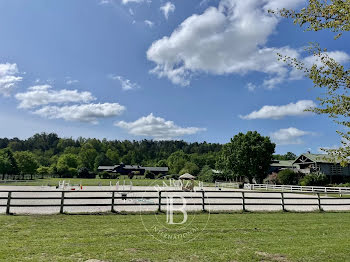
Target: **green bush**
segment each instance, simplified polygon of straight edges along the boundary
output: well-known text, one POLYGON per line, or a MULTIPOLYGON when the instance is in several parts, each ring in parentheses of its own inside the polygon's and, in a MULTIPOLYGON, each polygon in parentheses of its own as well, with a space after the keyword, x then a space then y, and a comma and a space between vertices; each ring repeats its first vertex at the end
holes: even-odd
POLYGON ((283 185, 297 185, 298 183, 299 178, 299 174, 294 172, 293 170, 289 169, 284 169, 279 172, 277 176, 278 182, 283 185))
POLYGON ((88 168, 84 167, 83 167, 79 169, 78 172, 77 177, 80 178, 91 178, 91 179, 96 177, 96 174, 91 172, 89 172, 88 168))
POLYGON ((145 172, 145 178, 148 179, 155 179, 155 174, 153 173, 148 170, 145 172))
POLYGON ((175 180, 179 179, 180 175, 176 174, 172 174, 171 176, 170 174, 170 178, 175 179, 175 180))
POLYGON ((109 172, 104 171, 99 174, 100 178, 105 179, 111 179, 111 174, 107 173, 109 172))
POLYGON ((310 173, 310 174, 305 176, 305 177, 300 180, 300 185, 303 186, 324 186, 328 183, 328 179, 327 179, 326 175, 325 175, 321 173, 310 173))

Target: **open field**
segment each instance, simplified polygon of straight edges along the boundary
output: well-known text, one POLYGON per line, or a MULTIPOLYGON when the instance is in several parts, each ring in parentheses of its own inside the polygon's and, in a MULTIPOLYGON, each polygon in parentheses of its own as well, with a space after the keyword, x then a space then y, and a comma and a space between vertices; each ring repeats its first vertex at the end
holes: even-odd
MULTIPOLYGON (((138 215, 74 215, 66 216, 62 215, 42 216, 0 216, 0 261, 86 261, 90 259, 95 259, 105 261, 348 261, 350 254, 350 240, 348 236, 350 231, 350 213, 244 213, 242 214, 211 214, 207 227, 196 239, 184 245, 176 245, 162 244, 147 233, 138 215)), ((206 221, 206 215, 198 215, 197 226, 206 221)), ((153 215, 147 215, 142 217, 145 223, 152 223, 153 215)), ((159 215, 162 219, 166 215, 159 215)))
POLYGON ((111 181, 114 186, 118 181, 122 185, 125 180, 126 185, 131 183, 136 186, 145 186, 154 185, 158 184, 162 186, 163 182, 169 184, 169 180, 159 179, 130 179, 121 177, 118 179, 90 179, 68 178, 54 178, 38 179, 30 181, 13 181, 4 183, 0 183, 0 190, 2 186, 9 186, 7 185, 16 186, 58 186, 59 182, 64 180, 69 183, 73 185, 79 185, 81 182, 83 186, 97 186, 100 184, 103 186, 109 186, 111 181))

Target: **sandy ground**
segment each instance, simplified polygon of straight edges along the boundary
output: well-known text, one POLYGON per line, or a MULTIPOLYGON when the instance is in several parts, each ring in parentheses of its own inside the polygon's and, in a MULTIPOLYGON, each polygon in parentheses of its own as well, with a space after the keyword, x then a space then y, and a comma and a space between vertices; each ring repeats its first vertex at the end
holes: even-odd
MULTIPOLYGON (((242 210, 242 199, 234 199, 242 196, 242 192, 232 189, 221 189, 210 187, 203 190, 216 192, 205 192, 205 209, 209 211, 237 211, 242 210), (229 198, 218 198, 220 197, 231 197, 229 198), (222 203, 227 205, 216 205, 222 203)), ((114 210, 118 212, 125 211, 127 212, 154 211, 158 210, 158 192, 128 192, 131 187, 124 187, 126 195, 133 198, 124 200, 120 199, 115 199, 115 205, 114 210), (137 204, 134 206, 123 206, 123 204, 137 204), (152 206, 146 204, 157 204, 152 206), (146 199, 150 197, 155 199, 146 199)), ((257 197, 261 199, 245 199, 246 210, 255 211, 277 211, 282 210, 281 199, 281 193, 245 191, 245 197, 257 197), (267 197, 276 199, 262 199, 267 197)), ((284 193, 285 210, 296 211, 313 211, 318 209, 317 195, 289 193, 284 193), (293 203, 304 204, 300 206, 288 205, 293 203), (293 200, 287 197, 299 198, 293 200)), ((13 192, 11 197, 61 197, 61 193, 54 187, 26 186, 0 186, 0 191, 9 190, 24 191, 40 191, 38 192, 13 192), (49 192, 40 192, 41 191, 51 191, 49 192)), ((173 203, 179 203, 174 208, 181 208, 183 201, 180 197, 185 197, 187 206, 184 208, 189 211, 202 210, 202 192, 180 192, 178 193, 162 192, 162 197, 173 197, 173 203), (194 203, 199 205, 190 205, 194 203)), ((104 187, 92 186, 88 187, 83 187, 83 191, 76 187, 76 191, 68 190, 65 191, 65 197, 77 198, 82 197, 111 197, 113 193, 102 191, 116 190, 116 187, 103 186, 104 187), (99 191, 97 192, 83 192, 88 190, 99 191)), ((47 207, 11 207, 10 212, 16 214, 50 214, 59 213, 60 206, 49 206, 47 207)), ((321 202, 323 204, 338 204, 329 206, 321 206, 326 211, 341 211, 350 210, 350 198, 338 199, 322 199, 328 196, 321 196, 321 202)), ((64 212, 71 213, 82 213, 105 212, 111 211, 111 206, 86 206, 82 207, 64 207, 64 212)), ((11 205, 60 205, 61 199, 51 199, 47 200, 43 199, 30 200, 26 199, 11 199, 11 205)), ((64 204, 111 204, 111 199, 65 199, 64 204)), ((134 186, 131 190, 156 190, 156 187, 150 187, 134 186)), ((162 199, 162 210, 166 210, 167 199, 162 199)), ((0 192, 0 197, 8 197, 8 192, 0 192)), ((0 199, 0 205, 6 205, 7 199, 0 199)), ((0 213, 5 213, 7 207, 0 207, 0 213)), ((159 189, 172 190, 179 190, 176 188, 167 187, 159 189)), ((115 193, 115 197, 121 197, 121 193, 115 193)), ((124 190, 120 186, 117 190, 124 190)))

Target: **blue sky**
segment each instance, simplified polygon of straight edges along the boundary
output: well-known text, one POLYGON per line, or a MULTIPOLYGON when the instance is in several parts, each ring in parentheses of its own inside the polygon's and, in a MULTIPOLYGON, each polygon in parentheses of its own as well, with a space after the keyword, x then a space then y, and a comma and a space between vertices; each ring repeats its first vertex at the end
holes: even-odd
POLYGON ((276 153, 318 151, 320 147, 333 147, 341 144, 335 130, 339 127, 326 117, 306 113, 302 110, 316 103, 316 97, 322 94, 322 90, 313 88, 312 83, 297 72, 277 61, 277 52, 298 57, 308 63, 313 60, 301 50, 311 41, 316 41, 329 50, 331 55, 346 65, 349 59, 348 36, 335 41, 331 32, 305 32, 287 20, 281 20, 266 13, 269 8, 299 8, 306 4, 304 0, 246 0, 196 1, 174 0, 170 1, 150 0, 0 0, 0 7, 0 137, 15 137, 26 138, 37 132, 55 132, 64 137, 92 137, 114 139, 183 139, 190 142, 199 141, 226 143, 235 134, 252 130, 268 135, 277 143, 276 153))

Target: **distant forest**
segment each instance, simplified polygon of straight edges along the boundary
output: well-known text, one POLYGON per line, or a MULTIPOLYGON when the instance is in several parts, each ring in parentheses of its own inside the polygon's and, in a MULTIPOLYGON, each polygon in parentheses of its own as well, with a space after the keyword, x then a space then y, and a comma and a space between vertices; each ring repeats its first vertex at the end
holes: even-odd
MULTIPOLYGON (((132 141, 106 140, 78 138, 79 139, 65 138, 60 138, 57 134, 51 133, 41 133, 24 140, 16 138, 0 138, 0 174, 16 174, 20 176, 25 174, 52 175, 57 175, 61 177, 72 177, 79 176, 79 170, 83 169, 95 173, 99 165, 113 165, 121 163, 134 165, 151 166, 169 166, 169 174, 179 174, 187 172, 195 175, 199 174, 202 170, 215 169, 217 160, 222 149, 223 145, 216 143, 199 142, 190 143, 183 141, 156 141, 150 140, 132 141)), ((296 155, 289 153, 285 155, 275 155, 274 159, 286 160, 296 155)))

